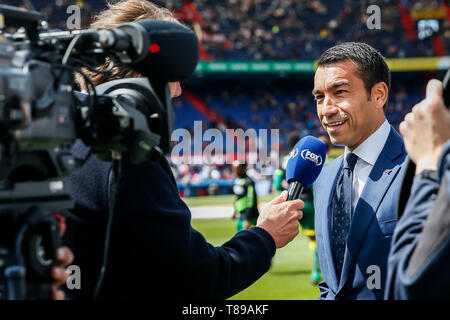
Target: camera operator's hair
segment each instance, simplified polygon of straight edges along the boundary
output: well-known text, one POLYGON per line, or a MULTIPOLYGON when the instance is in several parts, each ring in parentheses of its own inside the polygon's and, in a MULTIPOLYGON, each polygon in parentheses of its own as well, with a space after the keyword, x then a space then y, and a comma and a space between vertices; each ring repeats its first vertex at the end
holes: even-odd
MULTIPOLYGON (((147 19, 156 19, 179 23, 179 22, 168 9, 159 7, 146 0, 122 0, 115 3, 108 3, 108 8, 101 12, 95 17, 95 21, 89 26, 92 29, 115 28, 124 23, 147 19)), ((96 73, 83 68, 83 72, 88 76, 94 85, 98 85, 105 82, 113 80, 134 77, 139 74, 122 64, 114 62, 114 66, 109 73, 96 73)), ((88 89, 86 82, 80 74, 76 74, 75 78, 77 83, 83 91, 87 91, 88 89)), ((110 62, 108 57, 104 63, 96 69, 101 71, 106 70, 110 62)))
MULTIPOLYGON (((390 90, 391 78, 389 69, 382 54, 369 45, 361 42, 346 42, 337 45, 326 50, 320 57, 317 62, 317 67, 333 64, 347 60, 355 61, 356 67, 356 73, 363 81, 370 100, 371 90, 374 85, 379 82, 384 82, 388 89, 388 94, 390 90)), ((386 112, 387 100, 382 109, 386 112)))

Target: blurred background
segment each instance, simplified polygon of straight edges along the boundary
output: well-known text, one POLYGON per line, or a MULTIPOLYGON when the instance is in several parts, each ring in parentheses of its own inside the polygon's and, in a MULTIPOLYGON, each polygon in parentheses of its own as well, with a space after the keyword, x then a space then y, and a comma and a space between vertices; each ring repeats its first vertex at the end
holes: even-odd
MULTIPOLYGON (((176 128, 184 128, 193 134, 194 121, 202 121, 202 129, 216 128, 223 132, 227 129, 278 129, 280 133, 277 158, 281 160, 268 165, 260 164, 247 166, 247 173, 255 182, 259 206, 274 197, 280 189, 275 187, 274 176, 280 166, 284 155, 289 152, 289 135, 294 133, 301 137, 307 135, 317 136, 326 134, 318 120, 311 91, 313 87, 314 62, 326 48, 345 41, 363 41, 373 46, 385 56, 392 73, 392 84, 387 111, 387 118, 396 129, 406 113, 423 98, 426 82, 432 78, 441 78, 450 64, 450 8, 441 0, 369 0, 365 1, 339 0, 169 0, 152 2, 172 10, 176 18, 197 32, 200 43, 200 62, 194 75, 182 84, 183 95, 173 100, 176 128), (367 22, 371 14, 366 11, 371 4, 380 7, 380 29, 368 29, 367 22)), ((230 218, 233 214, 233 188, 236 177, 230 164, 204 165, 179 164, 168 156, 181 194, 192 210, 194 226, 213 244, 223 244, 235 231, 234 223, 230 218)), ((237 295, 233 299, 316 299, 319 291, 309 280, 313 258, 308 252, 308 238, 303 235, 287 247, 280 250, 275 257, 271 271, 251 287, 237 295)), ((0 0, 0 3, 38 10, 48 16, 50 28, 66 30, 67 7, 74 4, 81 8, 81 28, 87 28, 98 12, 106 7, 105 0, 26 0, 0 0)), ((342 149, 333 147, 330 154, 336 156, 342 153, 342 149)), ((203 148, 210 143, 204 142, 203 148)))

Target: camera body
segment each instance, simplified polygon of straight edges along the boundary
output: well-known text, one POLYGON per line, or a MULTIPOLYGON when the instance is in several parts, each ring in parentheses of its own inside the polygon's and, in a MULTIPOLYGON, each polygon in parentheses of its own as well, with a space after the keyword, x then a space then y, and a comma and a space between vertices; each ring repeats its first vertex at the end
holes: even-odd
POLYGON ((74 72, 83 73, 81 66, 102 65, 108 57, 110 61, 131 64, 142 60, 148 47, 148 36, 140 25, 130 23, 119 29, 79 32, 49 32, 44 29, 43 16, 36 12, 31 12, 9 6, 0 5, 0 22, 5 21, 0 30, 10 27, 21 27, 13 34, 0 33, 0 282, 0 299, 50 299, 50 268, 56 264, 56 250, 61 244, 58 222, 54 215, 74 207, 68 176, 74 169, 81 165, 71 154, 71 145, 79 138, 102 160, 115 161, 121 153, 126 153, 131 162, 156 161, 171 149, 170 134, 173 128, 173 117, 169 89, 165 81, 151 81, 147 78, 138 78, 115 80, 95 87, 91 84, 92 91, 85 93, 75 92, 74 72), (105 42, 105 36, 122 37, 119 45, 112 47, 110 39, 105 42))

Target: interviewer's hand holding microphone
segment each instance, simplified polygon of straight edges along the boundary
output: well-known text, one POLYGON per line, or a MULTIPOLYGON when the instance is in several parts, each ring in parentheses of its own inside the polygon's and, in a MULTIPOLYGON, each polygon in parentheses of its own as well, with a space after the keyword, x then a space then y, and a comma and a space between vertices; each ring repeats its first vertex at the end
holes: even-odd
POLYGON ((295 236, 299 233, 299 229, 297 221, 302 218, 303 214, 301 210, 304 208, 304 202, 301 200, 286 201, 288 197, 288 191, 283 191, 280 195, 265 205, 262 210, 257 222, 257 227, 260 227, 266 230, 273 238, 277 249, 283 247, 295 238, 295 236))
POLYGON ((416 175, 425 169, 430 170, 436 170, 439 157, 442 151, 442 147, 450 138, 450 112, 444 104, 443 93, 443 86, 441 81, 433 79, 428 82, 427 86, 425 99, 413 107, 412 112, 408 113, 405 117, 399 128, 404 139, 405 147, 411 159, 416 165, 416 175))
POLYGON ((288 191, 285 191, 280 195, 264 206, 258 219, 257 226, 266 230, 273 238, 277 248, 283 247, 295 238, 299 231, 298 221, 303 217, 302 209, 304 208, 304 202, 298 199, 304 189, 309 188, 319 175, 325 160, 326 152, 326 145, 321 141, 311 136, 307 136, 299 141, 291 152, 286 171, 286 179, 290 185, 288 191))

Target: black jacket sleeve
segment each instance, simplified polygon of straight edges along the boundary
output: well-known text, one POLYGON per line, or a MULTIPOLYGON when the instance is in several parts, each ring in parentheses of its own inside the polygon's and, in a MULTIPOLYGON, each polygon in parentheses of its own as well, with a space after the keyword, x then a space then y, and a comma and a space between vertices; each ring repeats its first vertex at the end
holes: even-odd
POLYGON ((151 164, 132 165, 124 160, 122 164, 122 173, 118 183, 117 195, 111 234, 109 257, 105 275, 105 282, 100 296, 104 298, 147 298, 151 297, 161 299, 169 298, 184 299, 225 299, 244 289, 258 279, 269 269, 271 259, 275 252, 275 245, 271 236, 264 230, 257 227, 239 233, 220 247, 211 246, 201 234, 192 228, 190 211, 179 196, 176 184, 167 161, 163 159, 159 163, 151 164))

